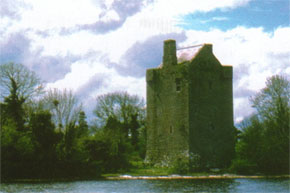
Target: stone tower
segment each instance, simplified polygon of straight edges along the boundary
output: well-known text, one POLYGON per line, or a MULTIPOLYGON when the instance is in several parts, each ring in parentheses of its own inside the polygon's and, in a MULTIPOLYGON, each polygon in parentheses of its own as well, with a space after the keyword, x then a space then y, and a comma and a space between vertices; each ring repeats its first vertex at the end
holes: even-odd
POLYGON ((147 89, 147 149, 146 160, 154 164, 167 164, 174 160, 177 156, 191 153, 198 154, 201 158, 202 163, 207 167, 224 167, 229 164, 234 152, 234 144, 235 140, 234 136, 233 115, 232 78, 232 66, 222 66, 213 54, 211 44, 204 44, 199 50, 193 59, 180 63, 177 62, 175 40, 166 40, 164 43, 164 51, 163 62, 160 67, 152 69, 148 69, 146 73, 147 89))

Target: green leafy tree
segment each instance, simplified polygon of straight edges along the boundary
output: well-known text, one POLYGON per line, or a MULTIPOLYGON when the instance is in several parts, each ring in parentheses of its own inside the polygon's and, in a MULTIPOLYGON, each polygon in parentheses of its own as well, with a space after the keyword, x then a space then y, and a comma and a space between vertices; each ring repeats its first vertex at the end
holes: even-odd
POLYGON ((141 99, 136 95, 130 95, 126 92, 113 92, 115 93, 110 93, 98 96, 97 99, 97 104, 95 109, 94 112, 96 116, 97 120, 100 125, 100 126, 104 126, 106 124, 109 117, 112 117, 124 124, 128 125, 131 120, 132 120, 132 116, 137 114, 138 116, 138 121, 145 118, 145 112, 144 107, 145 105, 143 100, 141 99))
POLYGON ((32 133, 33 139, 33 143, 35 147, 35 154, 33 157, 35 165, 31 169, 34 173, 33 177, 43 178, 48 177, 53 177, 57 168, 57 159, 58 161, 56 150, 56 146, 62 138, 62 134, 56 133, 54 124, 51 119, 51 113, 45 110, 41 110, 33 113, 30 118, 29 125, 29 130, 30 128, 32 133))
POLYGON ((44 160, 55 158, 55 152, 54 152, 56 144, 60 141, 61 137, 61 136, 56 133, 54 124, 52 123, 51 116, 50 112, 46 111, 39 111, 41 112, 36 112, 31 115, 30 124, 29 122, 29 127, 32 131, 33 137, 34 135, 35 142, 39 152, 39 155, 42 154, 44 160))
POLYGON ((130 95, 126 92, 114 92, 97 97, 97 104, 94 112, 96 116, 98 125, 96 127, 103 130, 103 135, 109 143, 110 161, 105 163, 110 163, 110 167, 114 170, 125 168, 129 167, 129 166, 141 161, 145 156, 146 139, 145 116, 145 105, 143 99, 142 99, 135 95, 130 95))
POLYGON ((33 166, 34 161, 35 147, 33 142, 33 138, 31 132, 25 131, 27 132, 19 131, 18 126, 13 120, 9 119, 4 125, 1 125, 1 179, 16 178, 24 178, 30 175, 32 173, 28 170, 33 166))
POLYGON ((129 127, 131 131, 131 143, 137 151, 138 145, 138 130, 136 130, 140 127, 140 123, 139 125, 137 118, 138 115, 136 114, 134 115, 132 115, 130 125, 129 123, 129 127))
POLYGON ((88 135, 89 133, 89 128, 88 124, 86 120, 86 115, 84 111, 80 111, 78 119, 77 134, 78 137, 83 137, 88 135))
POLYGON ((91 172, 99 174, 102 173, 107 172, 111 170, 109 161, 111 160, 110 157, 111 156, 110 151, 110 146, 109 141, 107 141, 105 137, 99 132, 97 136, 92 137, 92 136, 85 139, 82 144, 83 144, 83 148, 85 153, 86 153, 86 157, 87 161, 92 168, 94 169, 90 170, 91 172))
POLYGON ((257 169, 257 168, 259 160, 263 159, 262 154, 261 148, 263 143, 263 131, 264 129, 262 124, 259 120, 256 114, 251 116, 243 120, 241 124, 241 132, 239 136, 239 139, 236 144, 236 151, 237 157, 233 162, 232 168, 238 172, 238 173, 247 174, 251 174, 258 170, 257 169))
POLYGON ((266 86, 264 89, 251 99, 253 106, 257 110, 259 118, 263 121, 269 126, 268 130, 269 129, 275 130, 275 135, 278 135, 282 139, 289 142, 290 112, 290 82, 286 78, 282 76, 277 75, 267 79, 266 86))
POLYGON ((85 148, 84 148, 88 155, 88 160, 89 162, 99 166, 98 168, 101 169, 101 172, 115 172, 121 169, 127 169, 129 166, 130 153, 132 152, 131 144, 126 139, 124 134, 121 130, 122 126, 119 121, 112 117, 109 117, 107 122, 104 128, 97 130, 94 136, 90 136, 85 139, 83 143, 85 148))
POLYGON ((3 120, 1 120, 2 124, 6 124, 7 121, 14 121, 17 127, 17 130, 22 130, 24 129, 25 119, 25 112, 23 106, 25 100, 22 98, 20 98, 16 95, 15 90, 12 90, 12 93, 7 97, 5 97, 4 102, 1 106, 3 109, 1 115, 3 120))
POLYGON ((144 101, 136 95, 130 95, 125 92, 114 92, 97 97, 97 104, 94 112, 96 116, 99 127, 104 127, 108 122, 109 118, 116 120, 120 123, 121 130, 126 138, 131 139, 131 143, 137 147, 139 131, 137 130, 145 125, 145 110, 144 105, 145 107, 144 101))
POLYGON ((262 148, 263 154, 263 159, 259 163, 262 170, 276 172, 289 171, 289 143, 290 121, 290 84, 289 80, 285 77, 279 75, 275 75, 267 79, 265 88, 255 96, 251 100, 258 113, 259 117, 263 123, 264 127, 263 137, 264 141, 262 148))
POLYGON ((106 124, 104 128, 104 136, 103 134, 104 139, 108 142, 109 147, 109 158, 107 161, 106 167, 108 171, 117 171, 118 169, 127 168, 129 167, 130 154, 132 151, 132 147, 126 136, 122 130, 122 125, 117 119, 113 117, 109 117, 106 124))
POLYGON ((249 119, 244 121, 242 131, 240 138, 236 146, 237 158, 234 162, 234 168, 242 172, 252 173, 255 171, 259 171, 267 173, 289 173, 289 138, 290 126, 289 122, 290 108, 290 104, 289 100, 290 96, 290 82, 283 76, 276 75, 267 79, 266 87, 254 96, 251 100, 253 107, 257 110, 257 114, 249 119))

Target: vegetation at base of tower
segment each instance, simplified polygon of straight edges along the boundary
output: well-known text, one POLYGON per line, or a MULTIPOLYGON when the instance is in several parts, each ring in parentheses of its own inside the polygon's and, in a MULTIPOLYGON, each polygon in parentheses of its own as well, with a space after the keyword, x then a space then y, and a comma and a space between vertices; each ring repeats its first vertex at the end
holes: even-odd
POLYGON ((177 156, 176 157, 172 164, 170 168, 170 172, 173 173, 182 174, 186 174, 194 172, 197 172, 206 171, 205 168, 202 168, 201 158, 200 155, 192 153, 188 154, 181 154, 177 156))
MULTIPOLYGON (((146 147, 145 106, 143 100, 136 96, 123 92, 109 93, 98 97, 95 112, 96 124, 87 124, 86 115, 76 96, 69 90, 52 90, 44 92, 41 80, 32 72, 21 64, 0 64, 0 78, 1 100, 0 104, 1 122, 1 180, 14 179, 43 178, 47 179, 56 178, 85 178, 96 177, 106 173, 114 173, 131 172, 140 175, 164 175, 176 173, 200 172, 204 170, 201 166, 199 155, 179 156, 170 168, 155 168, 144 163, 146 147)), ((257 110, 257 114, 243 121, 241 125, 241 131, 238 136, 236 148, 236 157, 232 163, 231 169, 236 172, 249 174, 258 172, 269 173, 282 173, 289 172, 289 101, 290 95, 289 80, 280 76, 273 76, 267 80, 267 87, 259 92, 251 101, 257 110)))
POLYGON ((289 144, 290 122, 290 81, 285 77, 276 75, 267 79, 266 88, 263 89, 252 98, 251 101, 257 113, 246 119, 241 124, 241 132, 238 136, 238 140, 236 146, 236 159, 233 160, 231 168, 234 172, 249 174, 259 172, 272 174, 279 173, 289 173, 289 144))

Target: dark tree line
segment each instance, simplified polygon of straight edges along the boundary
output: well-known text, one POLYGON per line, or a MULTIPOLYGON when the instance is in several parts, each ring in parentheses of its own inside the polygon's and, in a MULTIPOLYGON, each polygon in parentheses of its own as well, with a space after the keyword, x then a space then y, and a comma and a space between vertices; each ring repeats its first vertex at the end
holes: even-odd
MULTIPOLYGON (((86 120, 86 116, 76 96, 69 90, 55 90, 44 91, 42 81, 32 72, 24 66, 20 64, 9 63, 0 65, 0 89, 1 93, 0 108, 1 117, 0 121, 1 131, 1 180, 25 178, 90 178, 99 176, 103 173, 109 172, 126 171, 135 163, 144 161, 146 148, 145 105, 143 100, 136 96, 123 92, 110 93, 97 97, 97 104, 94 111, 95 117, 95 122, 89 125, 86 120)), ((289 173, 289 167, 290 97, 290 84, 288 79, 282 76, 273 76, 267 80, 266 87, 250 100, 256 110, 256 114, 244 120, 240 125, 240 131, 237 135, 236 156, 232 163, 231 169, 236 172, 249 174, 258 172, 267 173, 289 173)), ((182 166, 190 164, 187 159, 185 163, 177 162, 178 171, 189 171, 182 166)), ((199 157, 193 157, 194 167, 198 167, 199 157)))
POLYGON ((24 66, 20 64, 9 63, 0 65, 1 113, 1 176, 2 180, 10 179, 29 178, 43 178, 47 179, 56 178, 87 178, 96 177, 105 172, 113 172, 123 169, 128 169, 131 165, 130 160, 141 160, 145 153, 144 122, 144 102, 136 96, 132 96, 126 93, 113 93, 101 96, 97 98, 97 104, 95 112, 97 121, 96 124, 88 125, 85 114, 77 98, 71 91, 65 90, 55 90, 44 91, 42 82, 34 73, 24 66))

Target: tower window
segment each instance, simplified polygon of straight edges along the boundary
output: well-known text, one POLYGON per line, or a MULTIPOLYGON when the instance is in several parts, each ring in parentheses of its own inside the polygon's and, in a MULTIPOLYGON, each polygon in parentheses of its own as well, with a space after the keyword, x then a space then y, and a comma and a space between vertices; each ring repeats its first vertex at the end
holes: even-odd
POLYGON ((176 84, 176 91, 181 91, 181 79, 180 78, 176 78, 175 82, 176 84))

